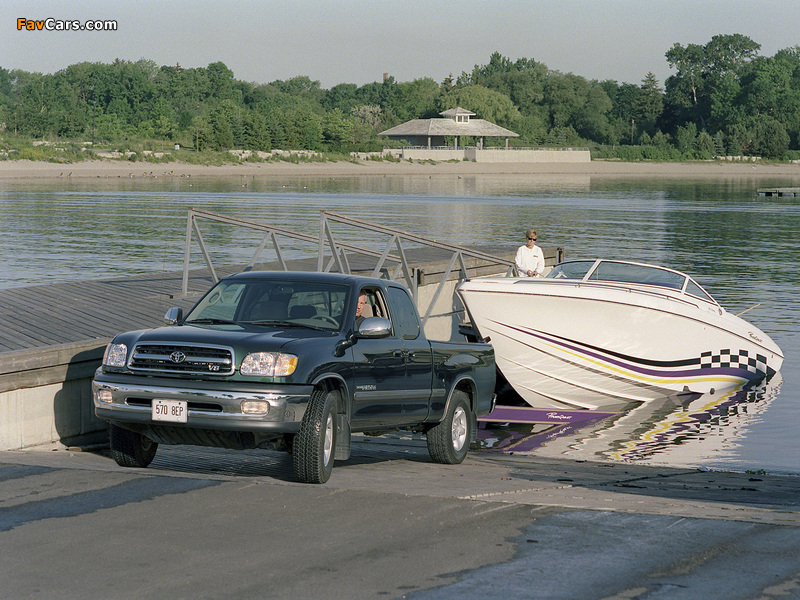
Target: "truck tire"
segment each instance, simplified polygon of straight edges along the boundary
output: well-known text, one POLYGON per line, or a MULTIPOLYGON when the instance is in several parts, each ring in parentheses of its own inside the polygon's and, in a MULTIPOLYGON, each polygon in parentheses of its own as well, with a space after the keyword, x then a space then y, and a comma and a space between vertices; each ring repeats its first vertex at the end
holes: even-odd
POLYGON ((465 459, 474 433, 474 420, 472 416, 467 394, 457 389, 453 394, 447 413, 442 421, 427 432, 427 444, 430 456, 434 462, 446 464, 459 464, 465 459))
POLYGON ((298 481, 305 483, 325 483, 329 478, 333 468, 336 439, 336 412, 340 396, 339 392, 335 390, 318 390, 313 393, 298 432, 294 437, 292 453, 294 474, 298 481))
POLYGON ((122 428, 112 424, 109 428, 109 438, 112 457, 119 466, 146 468, 154 458, 158 447, 157 443, 142 435, 122 428))

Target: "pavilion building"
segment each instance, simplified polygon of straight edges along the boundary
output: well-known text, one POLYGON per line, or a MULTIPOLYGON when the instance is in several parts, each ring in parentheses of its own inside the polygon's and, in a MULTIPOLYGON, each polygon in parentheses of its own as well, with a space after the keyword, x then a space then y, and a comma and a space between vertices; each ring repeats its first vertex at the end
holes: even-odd
POLYGON ((395 140, 403 140, 410 145, 401 149, 384 151, 404 159, 425 160, 467 160, 475 162, 589 162, 591 158, 588 148, 522 148, 509 146, 509 139, 519 134, 483 119, 476 119, 474 113, 459 106, 439 113, 442 118, 416 119, 403 123, 377 134, 395 140), (504 146, 485 146, 486 138, 504 138, 505 142, 504 146), (475 140, 475 146, 464 146, 461 142, 462 138, 470 138, 475 140), (452 145, 447 145, 448 137, 453 140, 452 145))
POLYGON ((408 141, 413 146, 433 148, 446 146, 446 137, 454 138, 454 148, 458 148, 461 137, 469 137, 477 139, 477 146, 483 146, 486 137, 498 137, 505 138, 505 144, 507 148, 509 137, 519 137, 518 134, 488 121, 474 118, 475 113, 459 107, 440 112, 442 118, 420 119, 415 119, 389 129, 378 134, 392 139, 408 141))

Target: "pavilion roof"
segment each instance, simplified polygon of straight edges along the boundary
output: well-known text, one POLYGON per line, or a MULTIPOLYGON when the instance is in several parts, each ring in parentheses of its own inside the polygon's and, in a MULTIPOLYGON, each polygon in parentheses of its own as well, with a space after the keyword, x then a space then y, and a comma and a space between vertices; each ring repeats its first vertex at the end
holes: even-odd
POLYGON ((413 119, 377 134, 383 136, 462 136, 485 137, 519 137, 519 134, 482 119, 470 119, 468 123, 458 123, 452 118, 434 118, 430 119, 413 119))
POLYGON ((498 137, 519 137, 518 134, 488 121, 481 119, 472 119, 475 113, 460 107, 455 107, 439 113, 444 118, 419 119, 411 120, 382 132, 377 135, 392 137, 401 137, 422 136, 426 137, 447 136, 498 137))

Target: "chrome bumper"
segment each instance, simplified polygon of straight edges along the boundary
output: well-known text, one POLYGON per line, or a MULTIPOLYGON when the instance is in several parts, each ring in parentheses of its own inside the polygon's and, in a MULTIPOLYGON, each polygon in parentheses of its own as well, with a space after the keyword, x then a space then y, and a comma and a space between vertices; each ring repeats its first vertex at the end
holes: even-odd
POLYGON ((151 385, 147 382, 130 381, 129 377, 116 377, 105 375, 96 377, 92 384, 95 413, 101 419, 118 423, 135 423, 143 425, 161 425, 231 431, 294 432, 298 430, 310 398, 312 386, 266 386, 261 390, 248 385, 240 389, 232 388, 229 381, 217 386, 201 381, 170 380, 171 385, 151 385), (188 402, 187 423, 152 421, 152 399, 176 400, 188 402), (248 400, 267 401, 270 409, 264 414, 246 414, 242 412, 242 402, 248 400))

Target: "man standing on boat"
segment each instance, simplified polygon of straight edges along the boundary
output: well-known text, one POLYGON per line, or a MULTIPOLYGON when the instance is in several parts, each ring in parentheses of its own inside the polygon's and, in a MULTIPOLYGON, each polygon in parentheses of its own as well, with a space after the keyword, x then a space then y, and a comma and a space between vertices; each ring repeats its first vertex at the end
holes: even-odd
POLYGON ((536 230, 531 228, 526 231, 526 245, 520 246, 516 254, 515 261, 520 276, 535 277, 541 277, 545 266, 544 256, 542 250, 535 244, 538 237, 536 230))

